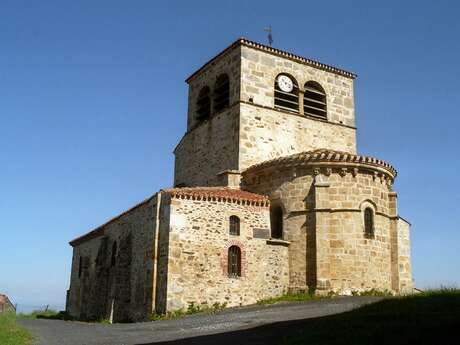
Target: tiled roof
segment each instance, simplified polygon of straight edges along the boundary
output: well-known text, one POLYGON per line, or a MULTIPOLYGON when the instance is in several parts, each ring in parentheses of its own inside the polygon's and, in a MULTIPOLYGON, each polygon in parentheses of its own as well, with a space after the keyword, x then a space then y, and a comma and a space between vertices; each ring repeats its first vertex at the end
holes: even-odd
POLYGON ((186 187, 182 188, 163 189, 163 192, 170 194, 173 198, 200 200, 211 200, 227 202, 241 202, 261 206, 269 206, 268 196, 253 193, 238 189, 234 189, 226 187, 186 187))
POLYGON ((391 165, 385 161, 375 158, 367 156, 357 155, 345 152, 325 149, 318 149, 316 150, 303 152, 287 156, 280 157, 262 162, 249 167, 243 173, 256 171, 262 169, 272 166, 283 166, 283 167, 307 165, 313 163, 343 163, 353 165, 360 165, 376 167, 380 168, 386 171, 392 178, 396 177, 397 173, 396 169, 391 165))
POLYGON ((240 38, 234 42, 206 63, 186 79, 187 83, 191 81, 197 74, 228 51, 238 46, 242 45, 270 53, 276 55, 301 63, 317 68, 330 72, 344 76, 350 78, 354 79, 358 76, 356 74, 342 69, 319 62, 308 58, 297 55, 275 48, 243 38, 240 38))
POLYGON ((124 215, 137 208, 149 202, 156 194, 155 194, 132 207, 116 216, 112 218, 103 224, 99 226, 91 231, 81 236, 76 238, 69 242, 70 245, 74 247, 78 245, 91 239, 99 237, 104 235, 106 226, 120 218, 124 215))

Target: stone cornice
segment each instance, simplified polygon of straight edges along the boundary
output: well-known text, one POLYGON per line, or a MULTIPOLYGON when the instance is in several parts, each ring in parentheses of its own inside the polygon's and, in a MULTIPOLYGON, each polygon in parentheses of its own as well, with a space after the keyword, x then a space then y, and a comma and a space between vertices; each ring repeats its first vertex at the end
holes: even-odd
POLYGON ((243 176, 246 174, 260 171, 270 167, 283 168, 308 166, 309 167, 342 168, 340 170, 346 173, 349 169, 352 173, 354 168, 368 170, 372 170, 376 174, 384 174, 394 180, 397 174, 396 169, 388 163, 382 160, 373 157, 357 155, 345 152, 323 149, 308 151, 269 160, 251 166, 243 172, 243 176))
POLYGON ((291 60, 300 63, 343 76, 349 78, 354 79, 358 76, 356 74, 342 69, 319 62, 308 58, 297 55, 275 48, 243 38, 240 38, 234 42, 214 57, 207 62, 185 80, 189 84, 191 80, 208 66, 217 60, 226 53, 231 50, 235 48, 240 46, 244 46, 248 47, 291 60))

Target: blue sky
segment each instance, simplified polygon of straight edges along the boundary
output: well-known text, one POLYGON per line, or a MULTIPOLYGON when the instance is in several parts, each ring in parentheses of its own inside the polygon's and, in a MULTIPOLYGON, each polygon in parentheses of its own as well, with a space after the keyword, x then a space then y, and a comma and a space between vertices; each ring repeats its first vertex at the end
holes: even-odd
POLYGON ((356 72, 355 92, 359 152, 390 161, 400 172, 395 186, 399 194, 399 213, 412 222, 413 268, 417 287, 460 284, 460 189, 458 185, 460 112, 457 102, 460 96, 459 3, 452 1, 355 1, 299 2, 261 1, 69 1, 42 1, 0 0, 0 292, 7 293, 20 305, 63 305, 69 281, 71 250, 68 241, 94 227, 160 189, 172 185, 173 149, 185 130, 187 103, 186 77, 239 36, 266 43, 265 26, 272 24, 275 47, 356 72))

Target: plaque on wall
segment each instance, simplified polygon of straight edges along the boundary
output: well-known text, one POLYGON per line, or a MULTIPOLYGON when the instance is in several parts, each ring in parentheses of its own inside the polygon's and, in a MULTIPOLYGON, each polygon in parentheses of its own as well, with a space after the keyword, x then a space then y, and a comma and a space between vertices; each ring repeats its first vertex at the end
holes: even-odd
POLYGON ((254 228, 253 231, 253 238, 267 239, 270 238, 270 232, 268 228, 254 228))

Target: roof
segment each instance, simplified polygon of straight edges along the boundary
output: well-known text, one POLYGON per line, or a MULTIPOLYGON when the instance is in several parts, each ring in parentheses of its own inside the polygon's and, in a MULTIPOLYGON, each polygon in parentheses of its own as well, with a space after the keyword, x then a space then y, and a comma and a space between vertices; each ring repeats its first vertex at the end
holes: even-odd
POLYGON ((238 189, 235 189, 227 187, 185 187, 183 188, 172 188, 163 190, 163 192, 170 194, 174 198, 200 200, 207 200, 229 202, 241 202, 259 206, 269 206, 269 201, 267 196, 253 193, 238 189))
POLYGON ((69 244, 73 247, 78 245, 91 239, 99 237, 104 235, 106 226, 120 218, 133 210, 149 202, 156 194, 153 195, 130 208, 116 216, 110 219, 106 222, 87 233, 70 241, 69 244))
POLYGON ((385 161, 372 157, 353 154, 345 152, 326 149, 316 149, 318 150, 307 151, 287 156, 280 157, 262 162, 251 166, 242 173, 254 172, 263 169, 274 166, 279 167, 286 167, 303 165, 324 164, 332 165, 332 164, 373 167, 378 168, 391 176, 391 178, 395 178, 397 174, 396 169, 391 165, 385 161))
MULTIPOLYGON (((228 202, 242 202, 246 204, 261 206, 269 206, 268 196, 256 194, 241 190, 233 189, 226 187, 187 187, 185 188, 175 188, 165 189, 161 191, 170 195, 175 198, 199 200, 208 200, 228 202)), ((77 246, 87 241, 104 235, 106 226, 117 220, 128 213, 141 206, 147 203, 154 198, 156 194, 155 194, 118 215, 108 220, 108 221, 83 235, 72 240, 68 243, 73 247, 77 246)))
POLYGON ((215 61, 227 52, 239 46, 245 46, 262 51, 285 58, 289 59, 293 61, 307 65, 330 72, 343 76, 354 79, 358 76, 354 73, 329 65, 304 57, 285 51, 275 48, 243 38, 239 38, 218 54, 206 63, 196 71, 187 78, 186 81, 188 83, 198 74, 210 64, 215 61))
POLYGON ((7 295, 1 294, 0 295, 0 305, 5 305, 7 304, 13 307, 14 309, 14 306, 10 300, 7 295))

